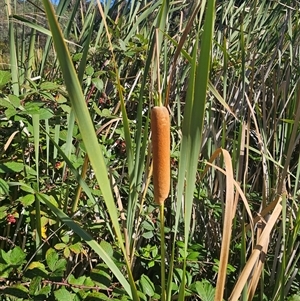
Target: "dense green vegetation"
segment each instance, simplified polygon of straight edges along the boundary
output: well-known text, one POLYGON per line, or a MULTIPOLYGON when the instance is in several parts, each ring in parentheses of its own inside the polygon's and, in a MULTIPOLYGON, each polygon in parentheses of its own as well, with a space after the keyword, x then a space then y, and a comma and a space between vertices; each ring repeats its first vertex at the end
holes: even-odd
POLYGON ((81 0, 64 0, 53 6, 49 0, 5 1, 5 10, 1 10, 0 68, 0 300, 164 300, 300 300, 299 245, 299 154, 300 88, 299 84, 300 10, 298 1, 207 1, 107 1, 103 4, 81 0), (161 102, 169 108, 171 123, 171 189, 169 197, 162 206, 155 205, 153 192, 150 117, 151 107, 161 102))

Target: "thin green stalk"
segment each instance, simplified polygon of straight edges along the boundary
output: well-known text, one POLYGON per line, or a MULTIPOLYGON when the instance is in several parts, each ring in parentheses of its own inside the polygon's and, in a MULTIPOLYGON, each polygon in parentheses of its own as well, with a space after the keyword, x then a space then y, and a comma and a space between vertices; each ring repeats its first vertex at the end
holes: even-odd
MULTIPOLYGON (((32 114, 33 130, 34 140, 35 154, 36 176, 36 190, 39 191, 39 176, 40 178, 39 171, 39 123, 40 119, 38 114, 32 114)), ((36 227, 36 242, 37 260, 41 259, 42 251, 40 247, 41 243, 42 243, 41 216, 40 200, 36 197, 35 200, 35 214, 34 223, 36 227)))
POLYGON ((286 214, 287 204, 287 197, 286 193, 283 193, 282 198, 282 249, 283 247, 282 253, 282 257, 280 275, 280 300, 283 301, 285 300, 285 282, 286 264, 286 238, 287 234, 286 233, 286 226, 287 218, 286 214))
POLYGON ((17 52, 14 33, 14 24, 12 19, 11 18, 11 14, 12 16, 10 1, 6 0, 7 16, 7 17, 9 21, 9 35, 10 55, 10 65, 12 80, 12 88, 14 95, 19 96, 20 91, 19 90, 19 71, 17 61, 17 52))
POLYGON ((161 203, 163 204, 159 207, 160 213, 160 224, 161 242, 161 301, 165 301, 166 299, 165 279, 166 270, 165 263, 165 241, 164 222, 164 203, 161 203))

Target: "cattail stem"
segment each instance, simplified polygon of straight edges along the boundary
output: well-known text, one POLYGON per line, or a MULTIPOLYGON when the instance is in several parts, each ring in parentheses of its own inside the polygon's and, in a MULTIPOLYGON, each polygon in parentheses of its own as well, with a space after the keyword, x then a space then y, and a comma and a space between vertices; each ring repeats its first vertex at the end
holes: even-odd
POLYGON ((165 276, 166 272, 165 267, 165 242, 164 223, 164 201, 160 206, 160 222, 161 240, 161 301, 165 301, 166 299, 165 280, 165 276))
POLYGON ((166 107, 162 106, 156 106, 152 108, 151 115, 152 144, 153 166, 154 197, 157 204, 161 205, 169 195, 170 185, 170 126, 169 113, 166 107))
POLYGON ((168 197, 170 188, 170 126, 169 113, 166 107, 162 106, 156 106, 152 108, 151 115, 152 144, 153 166, 154 197, 155 201, 159 206, 160 212, 161 249, 161 300, 166 301, 165 278, 166 273, 165 266, 165 244, 164 221, 164 200, 168 197))

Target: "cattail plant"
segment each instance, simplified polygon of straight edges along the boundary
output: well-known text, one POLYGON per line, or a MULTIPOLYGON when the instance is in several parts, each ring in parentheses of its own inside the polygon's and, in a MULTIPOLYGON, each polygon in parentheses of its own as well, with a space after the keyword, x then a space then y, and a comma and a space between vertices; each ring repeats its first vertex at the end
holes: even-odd
POLYGON ((151 113, 151 120, 152 142, 153 168, 154 196, 154 201, 158 204, 160 209, 161 231, 161 292, 161 300, 164 301, 166 297, 165 292, 165 248, 164 225, 164 200, 168 197, 170 188, 170 122, 168 109, 164 106, 153 106, 151 113))
POLYGON ((164 106, 153 106, 151 113, 151 119, 152 141, 153 167, 154 196, 155 201, 158 205, 162 205, 169 194, 170 186, 170 125, 169 114, 168 109, 164 106))

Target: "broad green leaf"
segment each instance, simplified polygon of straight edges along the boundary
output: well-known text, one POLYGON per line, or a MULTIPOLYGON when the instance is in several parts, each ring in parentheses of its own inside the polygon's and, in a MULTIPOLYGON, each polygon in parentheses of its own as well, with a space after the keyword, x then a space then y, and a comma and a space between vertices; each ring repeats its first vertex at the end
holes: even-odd
POLYGON ((114 252, 112 247, 111 244, 103 240, 100 243, 101 248, 106 252, 106 254, 112 258, 113 258, 113 254, 114 252))
POLYGON ((108 267, 106 265, 102 264, 98 264, 94 269, 92 269, 90 276, 93 281, 97 282, 100 287, 104 289, 106 289, 110 287, 111 280, 111 276, 110 276, 108 267))
POLYGON ((43 287, 37 292, 36 297, 37 295, 37 299, 39 299, 39 298, 43 300, 46 300, 49 295, 51 291, 51 286, 49 285, 47 285, 43 287))
POLYGON ((46 269, 44 264, 40 262, 36 261, 32 262, 31 262, 27 268, 27 269, 25 272, 25 276, 29 278, 32 278, 37 276, 41 276, 42 278, 46 278, 48 274, 48 272, 46 269))
POLYGON ((69 247, 66 247, 63 252, 65 258, 68 258, 70 255, 71 254, 70 249, 69 247))
POLYGON ((11 275, 10 274, 13 269, 13 267, 9 266, 6 262, 5 264, 1 263, 0 264, 0 277, 3 278, 7 278, 11 275))
POLYGON ((68 283, 70 284, 79 285, 83 285, 86 279, 86 276, 82 276, 78 278, 74 278, 76 277, 72 274, 68 277, 68 283))
POLYGON ((142 237, 144 237, 146 239, 151 239, 154 235, 154 233, 150 231, 146 232, 145 231, 142 235, 142 237))
POLYGON ((11 73, 8 71, 6 71, 0 70, 0 89, 1 89, 10 81, 11 77, 11 73))
POLYGON ((57 262, 58 260, 58 256, 57 251, 54 250, 56 249, 51 248, 47 250, 45 258, 46 258, 46 260, 47 264, 51 271, 55 271, 57 262))
POLYGON ((73 301, 75 295, 71 293, 67 290, 66 289, 65 287, 61 287, 61 288, 55 291, 54 292, 55 300, 60 301, 64 300, 65 301, 73 301))
POLYGON ((146 295, 150 297, 152 297, 155 293, 155 288, 153 283, 148 276, 147 276, 143 274, 139 282, 142 289, 142 292, 146 295))
MULTIPOLYGON (((77 242, 76 244, 73 244, 69 246, 70 250, 76 254, 80 254, 83 250, 83 247, 81 242, 77 242)), ((104 247, 103 249, 105 249, 104 247)))
POLYGON ((93 77, 92 82, 99 91, 102 91, 104 86, 103 81, 99 78, 94 78, 93 77))
POLYGON ((8 183, 1 178, 0 179, 0 196, 3 195, 8 195, 9 193, 9 187, 8 183))
POLYGON ((25 257, 26 259, 26 254, 20 247, 16 246, 10 252, 9 250, 10 262, 13 265, 21 265, 24 261, 25 257))
POLYGON ((14 108, 7 108, 9 109, 5 110, 5 115, 7 119, 9 119, 18 113, 18 111, 14 108))
POLYGON ((20 198, 20 202, 22 203, 24 207, 30 206, 35 200, 35 196, 32 194, 29 194, 25 195, 26 196, 20 198))
POLYGON ((15 162, 7 162, 5 163, 0 163, 0 173, 18 173, 22 171, 24 167, 24 165, 23 163, 15 162))
POLYGON ((187 257, 187 260, 197 260, 200 254, 199 252, 190 252, 187 257))
POLYGON ((143 221, 141 225, 142 228, 146 230, 152 231, 156 228, 154 228, 153 224, 148 221, 143 221))
POLYGON ((3 261, 8 264, 12 263, 10 261, 10 257, 9 252, 5 252, 4 250, 0 250, 0 255, 2 260, 3 259, 2 263, 3 261))
POLYGON ((196 291, 199 296, 201 299, 201 301, 213 301, 214 299, 215 293, 215 289, 208 281, 204 280, 202 281, 197 281, 190 286, 190 288, 192 291, 196 291))
POLYGON ((61 250, 67 247, 68 246, 64 243, 59 243, 55 245, 54 248, 58 250, 61 250))
POLYGON ((62 258, 63 259, 60 259, 56 262, 55 267, 55 271, 62 271, 66 269, 67 262, 66 259, 62 258))

